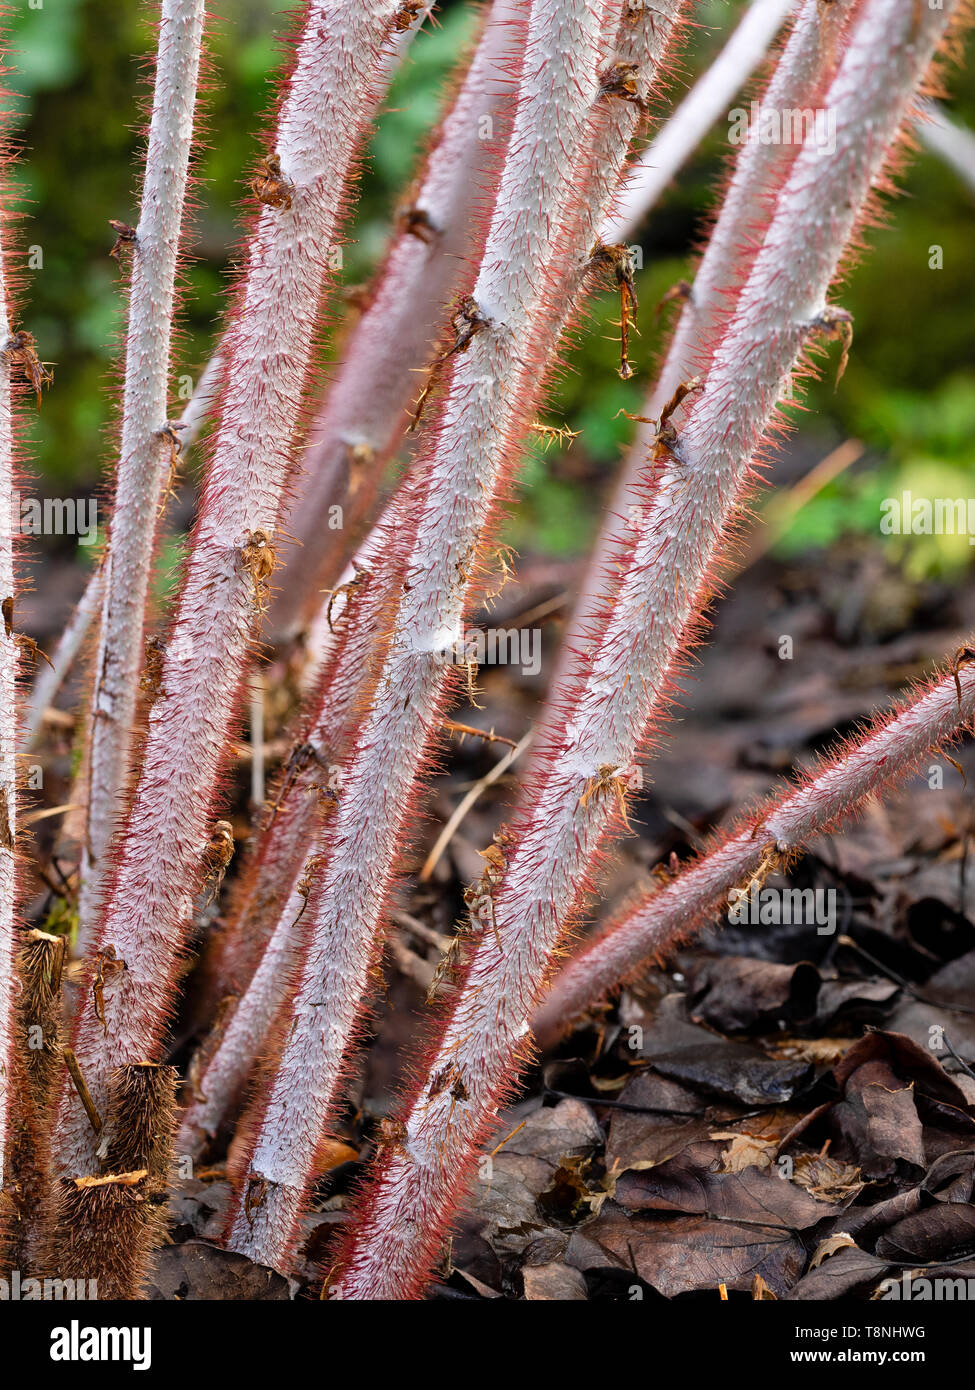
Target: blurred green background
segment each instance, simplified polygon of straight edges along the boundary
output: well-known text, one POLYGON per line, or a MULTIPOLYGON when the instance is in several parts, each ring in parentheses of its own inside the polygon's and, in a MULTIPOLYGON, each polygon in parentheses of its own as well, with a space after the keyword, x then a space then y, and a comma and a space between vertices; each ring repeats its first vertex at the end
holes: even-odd
MULTIPOLYGON (((56 381, 32 427, 34 465, 45 493, 107 491, 111 458, 111 426, 123 298, 107 219, 137 221, 138 158, 147 92, 144 61, 152 51, 154 6, 127 0, 13 0, 11 65, 23 143, 24 243, 43 248, 43 268, 31 272, 22 321, 36 334, 42 357, 56 364, 56 381)), ((968 496, 975 463, 975 316, 971 291, 975 195, 934 156, 923 151, 911 164, 898 198, 888 202, 888 225, 876 231, 838 300, 855 315, 856 333, 849 368, 834 388, 838 349, 832 349, 823 380, 809 389, 798 438, 808 464, 851 435, 867 444, 866 456, 804 508, 781 544, 786 551, 827 544, 849 531, 877 534, 880 499, 906 487, 929 495, 968 496), (928 269, 929 247, 943 246, 943 270, 928 269)), ((633 427, 618 411, 640 411, 668 321, 654 312, 663 293, 689 270, 693 250, 719 187, 729 147, 722 121, 662 200, 639 235, 646 267, 639 279, 641 336, 633 347, 634 381, 618 380, 614 298, 602 296, 545 416, 582 433, 568 454, 532 452, 526 468, 527 489, 510 527, 518 548, 564 555, 584 549, 595 526, 592 483, 609 479, 633 427)), ((174 374, 198 375, 212 345, 236 248, 238 199, 259 153, 257 134, 272 103, 273 78, 291 7, 285 0, 234 0, 227 17, 211 21, 192 247, 174 374)), ((366 279, 382 253, 399 191, 408 181, 438 107, 448 74, 472 32, 475 12, 467 3, 449 3, 417 38, 390 94, 372 149, 345 257, 344 281, 350 286, 366 279)), ((707 0, 672 91, 675 98, 716 53, 745 6, 738 0, 707 0)), ((901 545, 903 564, 919 574, 957 571, 973 554, 966 541, 909 537, 901 545)), ((969 68, 950 75, 951 114, 975 128, 975 46, 969 45, 969 68)))

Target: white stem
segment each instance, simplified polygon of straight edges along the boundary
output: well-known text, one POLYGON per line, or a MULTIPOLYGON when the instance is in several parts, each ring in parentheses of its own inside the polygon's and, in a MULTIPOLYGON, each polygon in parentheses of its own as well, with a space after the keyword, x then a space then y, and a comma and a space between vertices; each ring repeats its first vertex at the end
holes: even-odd
POLYGON ((925 145, 953 168, 970 190, 975 192, 975 134, 965 127, 951 120, 937 102, 924 103, 917 129, 925 145))
POLYGON ((165 435, 176 272, 189 167, 205 11, 205 0, 162 0, 154 94, 139 222, 131 249, 132 264, 120 451, 109 543, 103 563, 101 631, 94 672, 88 769, 87 820, 79 910, 82 932, 89 934, 97 914, 106 848, 117 822, 128 765, 142 663, 146 606, 161 498, 172 449, 165 435))
MULTIPOLYGON (((50 665, 44 664, 37 675, 32 689, 25 731, 25 741, 28 749, 35 744, 41 730, 45 711, 49 708, 67 676, 73 663, 102 607, 104 584, 104 569, 100 563, 93 571, 54 650, 50 665)), ((222 369, 219 353, 210 359, 176 427, 184 454, 195 441, 212 407, 222 369)))
POLYGON ((730 103, 768 53, 770 42, 799 0, 753 0, 717 58, 693 86, 634 165, 628 171, 612 212, 602 231, 602 240, 608 244, 626 243, 679 171, 718 120, 727 116, 730 103))
POLYGON ((277 1008, 283 1000, 305 936, 293 929, 298 916, 310 920, 306 894, 297 888, 322 874, 316 836, 320 792, 337 793, 341 787, 340 768, 351 746, 359 720, 358 715, 371 690, 372 676, 395 584, 402 577, 399 562, 409 516, 407 483, 398 493, 357 554, 347 579, 365 579, 365 591, 323 603, 320 624, 332 638, 300 725, 316 756, 315 763, 284 786, 271 826, 265 831, 249 878, 211 964, 208 996, 214 1004, 231 996, 239 1000, 211 1058, 206 1063, 197 1086, 204 1099, 195 1099, 185 1110, 179 1150, 196 1158, 227 1114, 255 1062, 260 1041, 266 1039, 277 1008))
MULTIPOLYGON (((722 316, 727 316, 757 251, 774 196, 800 148, 794 141, 763 141, 760 137, 763 111, 777 117, 787 111, 813 110, 818 106, 835 66, 839 36, 858 0, 834 0, 827 9, 817 0, 804 0, 760 103, 758 124, 748 121, 748 139, 739 152, 734 171, 703 257, 695 275, 690 299, 682 311, 662 370, 641 414, 654 421, 679 384, 703 368, 722 316)), ((612 591, 612 574, 620 546, 632 537, 642 498, 641 480, 648 448, 653 444, 654 425, 641 424, 626 458, 598 538, 590 556, 582 588, 565 638, 555 683, 573 670, 575 649, 598 628, 599 615, 607 593, 612 591)))
POLYGON ((560 265, 557 232, 572 193, 572 176, 599 95, 600 35, 607 6, 587 0, 533 0, 517 111, 473 300, 477 326, 463 352, 455 354, 425 457, 419 463, 427 490, 417 520, 403 593, 376 695, 347 770, 334 825, 329 863, 310 929, 310 944, 288 1034, 250 1166, 267 1187, 259 1211, 246 1210, 239 1194, 229 1244, 264 1264, 282 1263, 286 1258, 361 1003, 416 782, 446 697, 449 656, 462 637, 469 576, 502 477, 510 437, 519 427, 519 389, 536 350, 534 323, 554 267, 560 265))
POLYGON ((404 435, 410 418, 409 407, 421 389, 419 371, 428 363, 448 304, 473 256, 477 241, 476 210, 497 161, 498 123, 512 92, 511 70, 524 42, 525 28, 514 0, 494 0, 471 65, 441 128, 411 207, 423 221, 415 233, 401 230, 393 242, 369 305, 344 348, 342 362, 330 384, 303 460, 306 477, 299 485, 301 498, 292 522, 298 544, 288 556, 288 585, 275 604, 274 623, 280 630, 302 625, 310 607, 318 607, 315 590, 330 581, 328 541, 335 538, 333 510, 341 506, 344 528, 362 503, 348 494, 350 470, 358 469, 357 488, 368 496, 404 435))

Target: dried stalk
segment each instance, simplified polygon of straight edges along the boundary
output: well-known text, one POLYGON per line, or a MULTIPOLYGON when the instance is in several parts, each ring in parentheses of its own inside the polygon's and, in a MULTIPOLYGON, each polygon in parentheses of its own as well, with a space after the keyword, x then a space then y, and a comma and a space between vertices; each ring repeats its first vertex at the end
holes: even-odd
POLYGON ((53 1103, 61 1064, 60 1036, 63 970, 68 939, 31 929, 22 940, 17 961, 17 985, 16 1034, 11 1060, 18 1101, 13 1120, 8 1154, 9 1176, 5 1190, 12 1197, 18 1220, 12 1233, 14 1242, 10 1268, 34 1269, 37 1256, 34 1222, 45 1194, 53 1103))

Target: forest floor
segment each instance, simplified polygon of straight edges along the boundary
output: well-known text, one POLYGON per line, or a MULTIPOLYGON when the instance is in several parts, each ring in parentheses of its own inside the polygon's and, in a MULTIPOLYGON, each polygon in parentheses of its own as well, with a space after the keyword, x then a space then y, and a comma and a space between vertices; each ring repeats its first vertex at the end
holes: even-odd
MULTIPOLYGON (((430 1297, 443 1299, 870 1298, 889 1277, 975 1277, 975 873, 971 866, 972 807, 964 775, 975 782, 975 749, 969 739, 947 759, 932 749, 929 768, 843 831, 812 843, 791 873, 791 886, 824 890, 830 921, 784 926, 719 925, 585 1020, 529 1071, 520 1101, 498 1118, 497 1145, 437 1272, 430 1297)), ((603 912, 652 879, 654 866, 672 865, 879 709, 975 631, 975 584, 910 583, 864 540, 788 563, 763 556, 740 575, 685 686, 685 699, 632 813, 633 834, 616 851, 605 876, 603 912)), ((385 965, 386 984, 343 1127, 315 1196, 296 1279, 290 1282, 214 1248, 230 1191, 219 1160, 185 1184, 173 1201, 170 1239, 158 1258, 153 1298, 282 1298, 317 1295, 331 1240, 374 1147, 378 1121, 392 1108, 428 1012, 424 1000, 445 943, 463 914, 463 890, 482 873, 482 850, 511 808, 519 762, 477 798, 424 882, 416 871, 405 880, 385 965)), ((506 666, 481 669, 478 708, 461 708, 454 717, 517 743, 528 730, 553 664, 576 566, 527 558, 486 621, 500 629, 529 620, 542 628, 544 657, 537 676, 506 666)), ((456 735, 418 834, 412 867, 417 871, 464 793, 510 752, 507 744, 456 735)), ((67 788, 67 746, 52 761, 51 799, 67 788)), ((237 820, 246 833, 246 775, 240 775, 237 820)))

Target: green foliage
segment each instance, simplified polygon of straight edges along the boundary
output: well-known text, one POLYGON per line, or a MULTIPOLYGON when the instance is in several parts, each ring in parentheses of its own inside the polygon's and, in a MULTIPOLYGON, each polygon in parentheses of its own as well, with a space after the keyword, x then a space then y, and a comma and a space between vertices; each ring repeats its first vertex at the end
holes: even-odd
MULTIPOLYGON (((41 10, 19 7, 13 15, 13 76, 29 158, 23 164, 25 243, 42 248, 43 268, 30 272, 25 322, 56 369, 55 384, 34 427, 37 471, 59 486, 89 490, 107 477, 124 291, 112 260, 108 218, 136 220, 139 159, 149 91, 142 72, 154 49, 153 8, 119 0, 48 0, 41 10)), ((809 503, 782 544, 790 550, 827 543, 846 532, 875 533, 880 501, 898 487, 954 489, 957 472, 970 468, 975 378, 958 370, 975 359, 975 320, 969 311, 972 195, 939 160, 923 152, 907 174, 906 194, 890 205, 889 225, 868 235, 872 249, 836 296, 855 315, 856 333, 849 369, 834 391, 835 350, 824 380, 810 387, 798 427, 829 439, 859 436, 869 445, 868 459, 809 503), (942 247, 943 269, 929 269, 932 245, 942 247)), ((695 154, 638 234, 645 267, 638 277, 638 334, 630 348, 635 377, 625 384, 618 378, 618 301, 608 291, 593 303, 544 418, 581 432, 570 452, 530 450, 525 490, 509 532, 514 544, 565 555, 586 548, 599 521, 592 486, 604 491, 635 428, 622 412, 640 413, 677 310, 655 308, 671 284, 693 272, 693 250, 704 234, 730 148, 720 125, 695 154)), ((240 203, 261 148, 282 37, 292 24, 290 0, 236 0, 227 19, 214 19, 209 30, 210 73, 202 104, 205 144, 198 158, 193 258, 185 273, 184 311, 174 373, 197 374, 208 356, 225 304, 228 277, 241 237, 240 203)), ((453 67, 469 45, 475 23, 474 5, 458 0, 442 7, 436 24, 423 27, 394 83, 366 160, 360 199, 345 247, 343 281, 348 286, 367 280, 384 252, 393 217, 440 112, 453 67)), ((744 4, 708 0, 666 110, 719 50, 744 4)), ((969 560, 955 549, 908 537, 904 562, 934 569, 969 560)), ((954 114, 975 126, 974 52, 952 83, 954 114)))
MULTIPOLYGON (((870 459, 863 468, 839 476, 804 507, 779 543, 780 553, 787 555, 829 545, 848 534, 879 535, 885 498, 900 502, 907 493, 913 499, 969 499, 975 477, 975 375, 958 374, 930 393, 904 389, 866 394, 852 432, 870 446, 870 459)), ((883 542, 912 579, 954 575, 972 563, 972 549, 967 534, 930 535, 910 533, 883 536, 883 542)))

